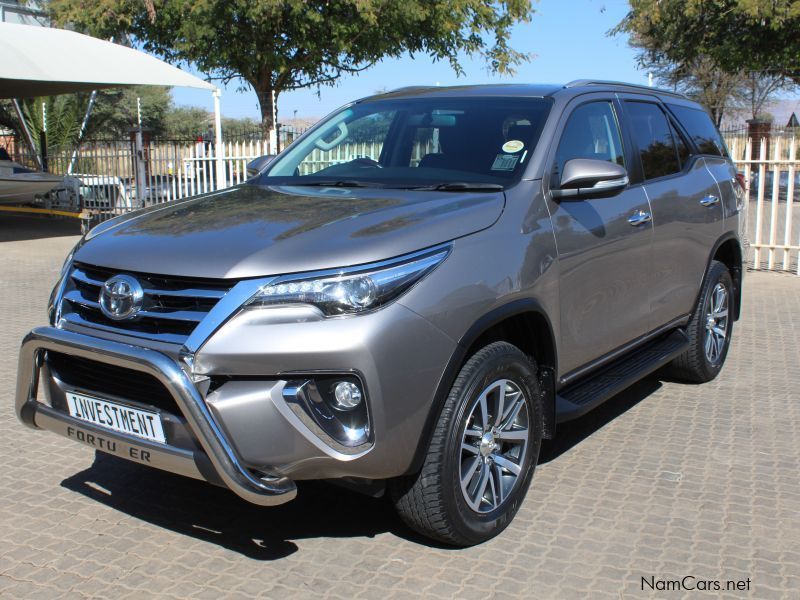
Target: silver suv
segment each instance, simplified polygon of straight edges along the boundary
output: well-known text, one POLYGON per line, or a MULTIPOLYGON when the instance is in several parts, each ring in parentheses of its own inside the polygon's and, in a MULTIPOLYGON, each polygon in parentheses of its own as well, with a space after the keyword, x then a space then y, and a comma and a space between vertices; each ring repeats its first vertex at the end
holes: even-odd
POLYGON ((351 103, 321 121, 243 185, 188 200, 161 205, 108 221, 86 235, 68 258, 50 303, 50 327, 33 329, 22 344, 16 406, 20 420, 125 459, 225 486, 247 501, 267 506, 292 500, 298 480, 327 479, 377 495, 386 490, 406 523, 423 534, 453 545, 470 545, 489 539, 509 525, 528 491, 543 439, 555 436, 560 423, 580 416, 647 374, 666 366, 674 377, 698 383, 714 379, 723 365, 739 310, 742 282, 742 190, 719 133, 703 108, 677 94, 625 84, 581 80, 564 86, 516 85, 403 89, 351 103))

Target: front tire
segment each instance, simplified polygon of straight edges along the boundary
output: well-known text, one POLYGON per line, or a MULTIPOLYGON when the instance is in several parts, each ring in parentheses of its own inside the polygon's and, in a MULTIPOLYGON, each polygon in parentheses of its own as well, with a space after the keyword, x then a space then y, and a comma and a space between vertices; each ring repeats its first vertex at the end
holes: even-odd
POLYGON ((390 489, 398 513, 407 524, 422 535, 454 546, 469 546, 491 539, 507 527, 520 507, 531 481, 539 455, 543 426, 542 402, 535 363, 516 347, 505 342, 496 342, 486 346, 474 354, 463 366, 451 390, 435 428, 423 467, 417 475, 392 481, 390 489))
POLYGON ((719 374, 726 358, 733 329, 734 300, 733 283, 732 278, 726 266, 719 261, 712 261, 702 289, 699 301, 687 327, 690 345, 684 353, 676 358, 670 366, 669 373, 679 380, 695 383, 704 383, 712 380, 719 374))

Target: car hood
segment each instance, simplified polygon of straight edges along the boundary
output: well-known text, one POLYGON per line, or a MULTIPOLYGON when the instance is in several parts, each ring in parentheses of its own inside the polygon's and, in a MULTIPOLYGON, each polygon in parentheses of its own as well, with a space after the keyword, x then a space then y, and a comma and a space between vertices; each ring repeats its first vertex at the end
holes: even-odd
POLYGON ((491 226, 499 218, 504 206, 504 193, 441 192, 358 188, 270 187, 246 184, 196 198, 157 206, 108 221, 93 229, 75 255, 77 261, 119 270, 207 278, 242 278, 334 268, 382 260, 461 237, 491 226))

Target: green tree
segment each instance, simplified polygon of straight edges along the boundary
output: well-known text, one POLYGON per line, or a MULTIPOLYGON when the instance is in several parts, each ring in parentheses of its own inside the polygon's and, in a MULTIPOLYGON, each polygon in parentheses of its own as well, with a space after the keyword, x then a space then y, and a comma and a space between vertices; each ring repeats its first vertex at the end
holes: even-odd
POLYGON ((791 78, 796 84, 800 82, 800 0, 630 0, 630 11, 611 33, 629 33, 633 43, 643 48, 647 55, 645 61, 667 61, 685 69, 701 58, 728 74, 755 73, 791 78))
MULTIPOLYGON (((46 135, 48 149, 52 152, 58 149, 73 149, 79 142, 81 125, 89 99, 89 93, 81 93, 46 97, 20 99, 19 103, 23 118, 33 138, 36 152, 40 152, 40 136, 46 123, 46 135)), ((14 131, 21 140, 24 134, 10 100, 0 101, 0 124, 14 131)), ((101 124, 98 120, 89 121, 83 138, 93 135, 101 124)))
MULTIPOLYGON (((49 149, 78 147, 83 140, 101 136, 110 139, 128 139, 130 129, 138 125, 137 98, 141 106, 142 126, 152 129, 156 136, 165 136, 170 113, 174 110, 168 87, 135 86, 130 88, 111 89, 98 91, 90 118, 81 138, 80 129, 90 98, 90 93, 66 94, 50 97, 24 99, 19 101, 23 116, 38 148, 40 133, 44 126, 44 113, 47 121, 47 144, 49 149)), ((0 125, 8 127, 22 137, 23 133, 10 101, 0 101, 0 125)))
POLYGON ((206 130, 209 124, 213 124, 213 115, 206 110, 198 107, 174 107, 166 114, 165 123, 165 129, 163 137, 174 140, 179 140, 196 139, 198 135, 202 135, 206 130))
POLYGON ((72 94, 59 96, 27 99, 20 101, 20 108, 39 152, 40 134, 44 130, 45 118, 46 122, 47 145, 49 149, 70 147, 77 140, 82 116, 81 108, 88 98, 88 94, 72 94))
POLYGON ((272 128, 272 98, 285 91, 311 86, 332 85, 343 73, 358 73, 386 57, 397 57, 407 52, 425 54, 436 60, 447 60, 457 73, 464 74, 458 57, 462 54, 483 56, 492 72, 508 73, 528 56, 514 50, 509 44, 510 29, 517 21, 528 22, 534 13, 530 0, 402 0, 160 0, 50 0, 47 7, 58 24, 71 24, 100 38, 130 34, 147 50, 173 63, 192 63, 212 77, 227 81, 238 79, 250 85, 257 94, 264 128, 272 128))
POLYGON ((154 136, 162 136, 166 131, 168 114, 173 110, 171 94, 168 87, 146 86, 134 86, 127 88, 115 88, 98 91, 96 100, 89 123, 91 128, 90 134, 101 134, 105 137, 120 139, 128 139, 130 129, 138 127, 138 114, 140 109, 142 126, 152 130, 154 136))

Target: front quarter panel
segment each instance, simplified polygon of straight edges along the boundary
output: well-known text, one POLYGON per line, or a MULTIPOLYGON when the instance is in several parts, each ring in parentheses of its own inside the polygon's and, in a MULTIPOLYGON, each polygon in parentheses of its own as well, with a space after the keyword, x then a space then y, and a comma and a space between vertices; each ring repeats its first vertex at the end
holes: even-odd
POLYGON ((557 253, 548 210, 541 193, 541 180, 523 181, 508 190, 505 211, 496 224, 491 228, 455 241, 453 253, 434 273, 400 299, 400 303, 422 316, 455 340, 469 344, 465 336, 482 317, 504 306, 520 300, 535 300, 549 318, 554 328, 554 338, 558 341, 558 270, 557 253))

